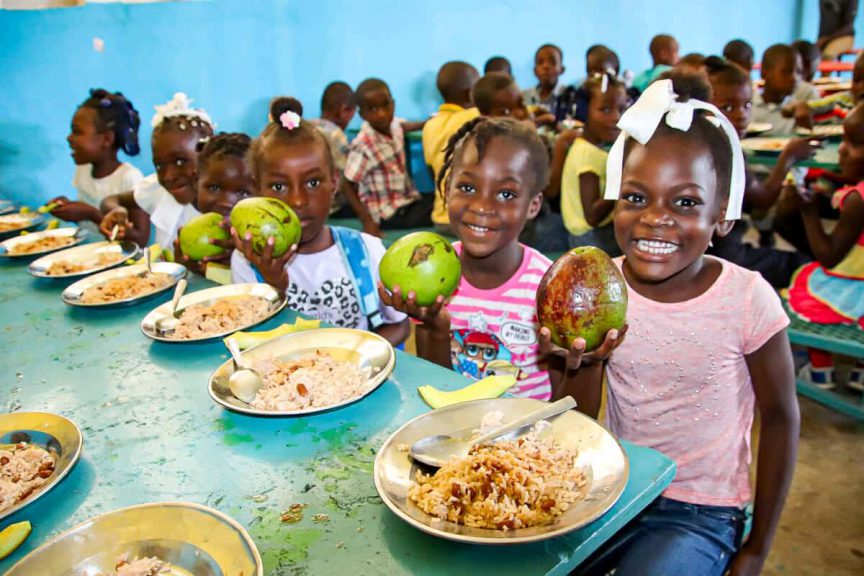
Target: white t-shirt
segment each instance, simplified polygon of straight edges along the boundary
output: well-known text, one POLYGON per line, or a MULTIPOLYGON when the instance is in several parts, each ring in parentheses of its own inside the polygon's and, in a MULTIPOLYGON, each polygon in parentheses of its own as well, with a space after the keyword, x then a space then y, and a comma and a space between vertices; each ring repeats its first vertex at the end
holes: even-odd
MULTIPOLYGON (((102 200, 108 196, 134 190, 135 186, 143 179, 143 174, 136 168, 128 163, 121 163, 116 170, 104 178, 94 178, 92 174, 92 164, 77 165, 71 184, 78 190, 78 200, 99 209, 102 200)), ((85 221, 80 224, 91 232, 98 235, 98 227, 93 222, 85 221)))
POLYGON ((173 245, 178 229, 191 219, 201 214, 192 204, 181 204, 165 189, 159 183, 156 174, 151 174, 141 180, 134 189, 133 193, 134 199, 140 208, 149 214, 152 226, 155 230, 155 241, 164 249, 173 250, 173 245))
MULTIPOLYGON (((286 293, 289 307, 302 315, 330 323, 337 326, 369 330, 369 325, 366 317, 362 314, 358 297, 336 242, 328 248, 315 254, 296 254, 286 265, 289 283, 286 293)), ((234 250, 231 259, 232 283, 253 283, 260 282, 252 266, 239 250, 234 250)), ((378 267, 385 250, 380 239, 363 233, 362 238, 369 255, 371 268, 376 285, 379 279, 378 267)), ((391 324, 401 322, 407 316, 379 302, 379 307, 384 323, 391 324)))

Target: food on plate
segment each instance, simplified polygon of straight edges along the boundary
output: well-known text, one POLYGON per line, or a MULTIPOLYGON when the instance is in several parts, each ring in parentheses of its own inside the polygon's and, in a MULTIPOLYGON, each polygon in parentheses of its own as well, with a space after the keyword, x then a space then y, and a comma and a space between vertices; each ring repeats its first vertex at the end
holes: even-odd
POLYGON ((63 235, 65 236, 46 236, 30 242, 20 242, 11 247, 7 252, 11 255, 20 255, 36 253, 54 249, 73 244, 76 239, 72 236, 63 235))
POLYGON ((186 575, 186 571, 180 572, 175 570, 169 563, 154 556, 141 558, 135 557, 132 561, 128 561, 125 556, 117 562, 112 576, 173 576, 182 574, 186 575))
POLYGON ((434 303, 439 296, 448 297, 457 289, 461 276, 461 263, 455 250, 446 239, 432 232, 414 232, 399 239, 388 248, 381 260, 379 267, 380 278, 385 287, 392 291, 395 286, 399 286, 405 299, 412 290, 416 295, 417 303, 422 306, 428 306, 434 303))
POLYGON ((127 258, 122 252, 111 251, 109 252, 101 252, 95 260, 91 258, 80 260, 60 260, 52 262, 45 274, 51 276, 58 276, 78 273, 115 264, 127 258))
POLYGON ((88 288, 81 293, 80 302, 86 304, 101 304, 122 301, 152 293, 171 284, 173 277, 165 273, 147 273, 143 277, 137 274, 109 280, 103 283, 88 288))
POLYGON ((408 492, 409 499, 425 512, 439 519, 484 529, 509 530, 529 527, 548 523, 565 512, 574 503, 585 498, 588 492, 588 478, 576 465, 577 451, 563 447, 552 438, 540 439, 533 434, 511 441, 501 441, 472 447, 467 457, 452 459, 431 476, 418 470, 408 492))
POLYGON ((0 446, 0 512, 19 504, 48 482, 55 469, 55 458, 50 452, 39 446, 22 442, 17 444, 0 446))
POLYGON ((265 318, 269 311, 270 307, 269 301, 259 296, 233 296, 221 298, 212 303, 200 303, 191 305, 183 309, 177 327, 168 337, 173 339, 182 340, 204 338, 230 332, 255 323, 265 318))
POLYGON ((368 380, 368 369, 363 369, 349 362, 337 361, 326 353, 318 351, 292 360, 269 359, 255 362, 252 367, 262 375, 263 385, 250 405, 263 410, 280 411, 299 410, 332 406, 360 395, 366 388, 368 380))
MULTIPOLYGON (((628 295, 625 280, 619 268, 605 252, 595 247, 577 247, 559 257, 547 271, 541 280, 536 298, 539 323, 550 330, 552 342, 569 350, 576 338, 582 337, 586 343, 586 351, 592 351, 601 345, 607 332, 613 329, 620 330, 625 322, 628 300, 628 295)), ((663 253, 675 247, 666 243, 640 240, 638 249, 653 253, 663 253)))
POLYGON ((0 232, 8 232, 24 228, 30 225, 33 221, 32 217, 27 216, 20 214, 9 214, 11 215, 0 216, 0 232))

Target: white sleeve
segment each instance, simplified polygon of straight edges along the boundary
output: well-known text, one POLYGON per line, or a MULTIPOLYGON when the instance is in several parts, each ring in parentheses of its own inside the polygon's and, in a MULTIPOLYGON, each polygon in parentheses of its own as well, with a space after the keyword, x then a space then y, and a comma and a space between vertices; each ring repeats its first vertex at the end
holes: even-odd
POLYGON ((152 214, 155 210, 162 198, 162 194, 168 194, 162 188, 158 181, 157 175, 155 173, 143 178, 135 185, 133 192, 133 197, 137 205, 148 214, 152 214))
MULTIPOLYGON (((386 251, 380 238, 362 233, 362 238, 367 249, 370 261, 369 263, 377 290, 377 285, 380 279, 379 270, 380 261, 386 251)), ((406 314, 397 311, 391 307, 384 305, 379 299, 379 309, 386 324, 392 324, 400 322, 407 318, 406 314)))
POLYGON ((120 189, 116 191, 112 191, 111 193, 121 193, 130 191, 134 191, 138 183, 143 180, 144 177, 140 170, 130 164, 127 163, 119 185, 120 189))
POLYGON ((232 254, 230 262, 231 276, 231 281, 236 284, 241 283, 260 283, 251 264, 239 250, 235 249, 232 254))

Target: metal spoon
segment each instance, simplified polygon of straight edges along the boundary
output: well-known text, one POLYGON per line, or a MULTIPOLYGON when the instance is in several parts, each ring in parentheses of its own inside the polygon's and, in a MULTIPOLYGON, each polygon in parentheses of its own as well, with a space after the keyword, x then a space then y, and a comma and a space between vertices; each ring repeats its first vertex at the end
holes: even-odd
POLYGON ((114 243, 116 240, 119 233, 120 228, 119 225, 115 225, 112 229, 111 234, 109 240, 109 242, 114 243))
POLYGON ((434 435, 423 438, 415 442, 410 449, 410 454, 412 458, 427 465, 439 468, 452 459, 466 456, 472 446, 493 440, 508 433, 531 425, 540 420, 556 416, 576 406, 576 402, 570 395, 564 398, 498 427, 476 438, 455 437, 448 435, 434 435))
POLYGON ((258 392, 263 385, 263 381, 261 375, 256 371, 250 367, 244 364, 237 342, 232 338, 227 338, 225 343, 233 358, 236 368, 229 378, 228 384, 231 392, 235 397, 246 403, 251 403, 255 398, 258 392))
POLYGON ((156 333, 163 336, 174 331, 179 323, 179 318, 180 314, 178 309, 180 301, 187 287, 187 282, 185 278, 179 281, 176 287, 172 301, 172 312, 171 316, 163 317, 157 319, 154 325, 156 333))

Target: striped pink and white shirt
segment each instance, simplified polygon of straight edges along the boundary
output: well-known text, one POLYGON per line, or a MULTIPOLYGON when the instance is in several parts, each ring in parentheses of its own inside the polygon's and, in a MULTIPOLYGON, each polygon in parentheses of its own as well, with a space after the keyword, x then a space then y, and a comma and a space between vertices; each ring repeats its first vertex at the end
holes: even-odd
MULTIPOLYGON (((539 350, 538 335, 539 326, 536 310, 536 292, 542 277, 551 264, 550 260, 530 247, 523 246, 523 260, 518 270, 507 282, 497 288, 484 290, 471 285, 463 276, 457 289, 447 306, 451 319, 451 358, 454 371, 478 379, 495 374, 514 374, 518 383, 509 391, 516 396, 548 400, 551 396, 551 387, 548 370, 538 365, 539 350)), ((456 242, 453 247, 461 254, 461 242, 456 242)))

